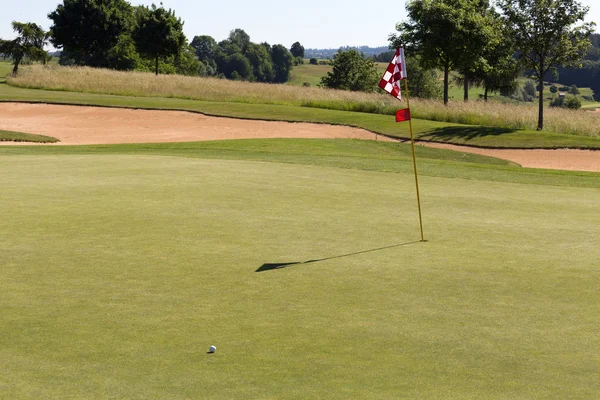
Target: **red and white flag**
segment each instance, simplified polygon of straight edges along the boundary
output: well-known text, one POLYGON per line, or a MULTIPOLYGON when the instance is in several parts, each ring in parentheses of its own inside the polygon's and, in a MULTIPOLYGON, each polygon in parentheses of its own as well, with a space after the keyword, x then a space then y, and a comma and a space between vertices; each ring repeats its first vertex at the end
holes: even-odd
POLYGON ((406 79, 407 77, 406 70, 406 66, 403 48, 398 48, 393 59, 388 66, 379 84, 379 87, 400 100, 402 100, 400 88, 401 80, 406 79))

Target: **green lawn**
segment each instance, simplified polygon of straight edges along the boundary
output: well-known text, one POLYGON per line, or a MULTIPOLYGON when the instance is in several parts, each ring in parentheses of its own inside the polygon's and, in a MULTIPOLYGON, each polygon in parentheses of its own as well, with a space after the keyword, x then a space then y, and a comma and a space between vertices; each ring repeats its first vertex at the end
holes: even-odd
POLYGON ((6 76, 8 76, 12 71, 12 65, 9 61, 5 60, 0 60, 0 83, 5 83, 6 81, 6 76))
POLYGON ((0 252, 0 347, 2 396, 11 399, 115 398, 296 399, 373 399, 396 398, 441 399, 591 399, 600 391, 598 260, 600 178, 598 174, 529 170, 436 152, 422 155, 419 165, 426 243, 415 242, 419 238, 413 179, 406 146, 357 141, 253 140, 191 144, 0 148, 1 187, 0 252), (206 355, 209 345, 217 346, 217 354, 206 355))
POLYGON ((312 86, 316 86, 320 84, 321 78, 325 76, 331 69, 331 65, 312 65, 307 62, 304 64, 298 65, 293 67, 291 74, 291 78, 286 84, 297 86, 302 86, 304 82, 308 82, 312 86))

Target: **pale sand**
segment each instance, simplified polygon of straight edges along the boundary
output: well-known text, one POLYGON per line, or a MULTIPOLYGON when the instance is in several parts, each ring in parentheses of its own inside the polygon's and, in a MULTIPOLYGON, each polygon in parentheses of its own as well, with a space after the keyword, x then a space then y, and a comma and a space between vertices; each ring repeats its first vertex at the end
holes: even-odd
POLYGON ((50 136, 61 140, 56 145, 179 142, 233 139, 262 138, 347 138, 391 141, 391 139, 357 128, 320 124, 277 122, 211 117, 189 112, 142 110, 112 108, 13 103, 0 103, 0 129, 12 131, 50 136))

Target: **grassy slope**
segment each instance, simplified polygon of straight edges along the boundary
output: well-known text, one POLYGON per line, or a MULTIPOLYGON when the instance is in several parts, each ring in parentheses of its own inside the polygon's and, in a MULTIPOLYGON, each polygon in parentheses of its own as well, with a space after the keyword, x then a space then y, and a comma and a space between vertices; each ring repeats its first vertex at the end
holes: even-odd
MULTIPOLYGON (((59 148, 29 148, 31 155, 0 157, 3 216, 0 222, 2 278, 0 282, 0 358, 3 364, 0 385, 6 398, 197 398, 222 399, 273 398, 300 399, 314 398, 347 399, 417 398, 421 399, 592 398, 599 392, 598 291, 598 189, 570 188, 422 176, 421 183, 427 243, 412 243, 418 236, 413 175, 269 163, 141 155, 41 155, 59 148), (262 264, 307 261, 323 260, 257 273, 262 264), (212 343, 219 349, 215 355, 204 354, 212 343)), ((446 173, 479 167, 447 162, 446 173)), ((488 167, 488 174, 505 174, 505 167, 488 167)), ((510 168, 514 180, 526 171, 510 168)))
POLYGON ((58 142, 59 140, 55 138, 47 136, 16 132, 0 130, 0 141, 30 142, 49 143, 58 142))
POLYGON ((331 69, 331 65, 312 65, 306 62, 305 64, 294 66, 291 73, 291 78, 286 84, 297 86, 302 86, 304 82, 308 82, 312 86, 317 86, 320 82, 321 78, 327 74, 331 69))
MULTIPOLYGON (((26 89, 18 88, 6 85, 0 85, 0 100, 79 104, 142 108, 177 109, 201 112, 209 115, 256 119, 328 123, 354 126, 395 137, 409 138, 408 124, 397 124, 391 116, 291 106, 216 102, 197 101, 171 98, 141 97, 133 97, 26 89)), ((414 120, 415 133, 419 139, 485 147, 546 148, 568 147, 579 148, 600 148, 600 139, 596 138, 543 132, 484 127, 470 126, 423 120, 414 120)))

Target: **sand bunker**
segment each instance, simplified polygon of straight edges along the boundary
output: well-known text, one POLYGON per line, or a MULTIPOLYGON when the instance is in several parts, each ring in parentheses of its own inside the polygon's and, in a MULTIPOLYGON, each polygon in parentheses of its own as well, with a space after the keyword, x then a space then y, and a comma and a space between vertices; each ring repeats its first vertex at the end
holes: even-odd
POLYGON ((361 129, 320 124, 277 122, 210 117, 195 113, 175 111, 162 111, 38 104, 0 103, 0 129, 5 130, 51 136, 60 140, 61 145, 176 142, 184 142, 231 139, 264 138, 339 138, 391 140, 361 129))
MULTIPOLYGON (((54 145, 137 143, 180 142, 233 139, 262 138, 344 138, 391 141, 391 139, 357 128, 318 124, 261 121, 211 117, 189 112, 141 110, 79 106, 12 103, 0 103, 0 129, 19 132, 45 135, 58 138, 61 142, 54 145)), ((554 169, 589 171, 600 172, 600 151, 572 150, 516 150, 482 149, 434 143, 421 143, 427 146, 496 157, 516 162, 524 167, 554 169)), ((0 145, 23 145, 23 143, 0 142, 0 145)))

